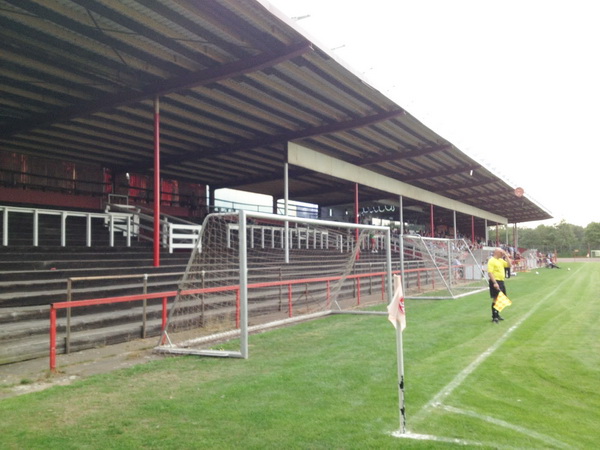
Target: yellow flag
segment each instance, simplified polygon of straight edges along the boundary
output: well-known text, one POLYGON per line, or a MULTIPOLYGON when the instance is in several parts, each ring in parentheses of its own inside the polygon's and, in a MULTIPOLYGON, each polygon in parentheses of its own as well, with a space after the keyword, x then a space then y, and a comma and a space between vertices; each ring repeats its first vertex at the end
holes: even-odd
POLYGON ((512 303, 510 299, 501 291, 498 295, 496 300, 494 304, 494 309, 495 309, 500 312, 501 311, 507 306, 511 305, 512 303))

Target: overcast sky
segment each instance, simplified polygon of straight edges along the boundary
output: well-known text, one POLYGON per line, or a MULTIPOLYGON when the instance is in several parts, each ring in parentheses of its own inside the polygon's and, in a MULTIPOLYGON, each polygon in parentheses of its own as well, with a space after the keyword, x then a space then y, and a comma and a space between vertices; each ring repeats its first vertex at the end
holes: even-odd
POLYGON ((272 5, 289 17, 309 16, 295 23, 325 48, 334 49, 335 54, 357 73, 435 132, 464 152, 492 170, 511 185, 522 187, 527 196, 548 210, 555 218, 541 223, 552 225, 564 219, 569 223, 584 226, 591 222, 600 222, 600 112, 600 2, 593 0, 499 0, 268 0, 272 5))

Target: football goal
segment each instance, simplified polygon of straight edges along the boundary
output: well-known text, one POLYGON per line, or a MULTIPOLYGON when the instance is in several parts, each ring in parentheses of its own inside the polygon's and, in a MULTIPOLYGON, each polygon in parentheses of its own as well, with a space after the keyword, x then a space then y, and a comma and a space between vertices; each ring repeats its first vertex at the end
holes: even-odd
MULTIPOLYGON (((167 322, 155 351, 165 353, 248 358, 248 337, 251 332, 334 313, 355 311, 369 302, 389 303, 391 292, 391 257, 390 232, 389 227, 352 224, 254 212, 241 211, 234 213, 211 214, 204 220, 198 245, 193 251, 174 300, 169 309, 167 322), (369 236, 377 235, 384 244, 380 252, 374 254, 364 251, 365 257, 379 257, 384 263, 377 266, 379 271, 365 270, 369 265, 357 265, 362 250, 369 246, 369 236), (366 277, 372 287, 374 278, 382 290, 376 294, 360 297, 360 284, 366 277), (218 344, 238 337, 240 346, 232 349, 214 348, 218 344), (358 305, 357 298, 363 301, 358 305)), ((221 346, 231 347, 230 343, 221 346)))
POLYGON ((487 278, 481 262, 475 257, 466 241, 462 239, 452 239, 432 238, 415 235, 403 235, 403 251, 405 266, 412 268, 404 271, 405 289, 405 298, 434 299, 455 299, 488 289, 487 278))

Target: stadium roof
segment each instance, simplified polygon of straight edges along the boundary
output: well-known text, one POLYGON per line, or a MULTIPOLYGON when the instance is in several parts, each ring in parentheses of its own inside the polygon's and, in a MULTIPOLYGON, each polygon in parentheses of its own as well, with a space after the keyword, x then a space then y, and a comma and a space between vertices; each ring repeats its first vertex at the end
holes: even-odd
MULTIPOLYGON (((284 197, 283 171, 288 141, 384 176, 505 218, 512 224, 551 218, 549 212, 529 198, 515 196, 513 187, 424 125, 398 105, 367 84, 349 68, 304 34, 265 1, 243 0, 0 0, 0 33, 3 44, 0 60, 0 149, 63 160, 100 164, 120 172, 151 172, 153 168, 153 101, 160 98, 161 176, 209 185, 214 189, 225 187, 284 197)), ((328 205, 353 204, 355 182, 296 166, 290 166, 290 199, 328 205)), ((398 197, 371 186, 360 186, 360 201, 389 201, 397 204, 398 197)), ((425 203, 405 198, 407 209, 428 211, 425 203)))

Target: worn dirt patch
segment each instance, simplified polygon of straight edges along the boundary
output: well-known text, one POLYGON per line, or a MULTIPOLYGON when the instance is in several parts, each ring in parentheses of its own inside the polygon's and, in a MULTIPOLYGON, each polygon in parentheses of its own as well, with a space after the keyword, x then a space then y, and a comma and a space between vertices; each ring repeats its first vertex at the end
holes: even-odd
POLYGON ((78 379, 83 379, 92 375, 100 374, 145 363, 152 360, 164 357, 152 352, 157 343, 157 337, 147 339, 134 341, 77 352, 67 355, 58 355, 56 372, 52 373, 49 369, 49 358, 42 358, 0 366, 0 399, 43 390, 53 386, 69 384, 78 379))

